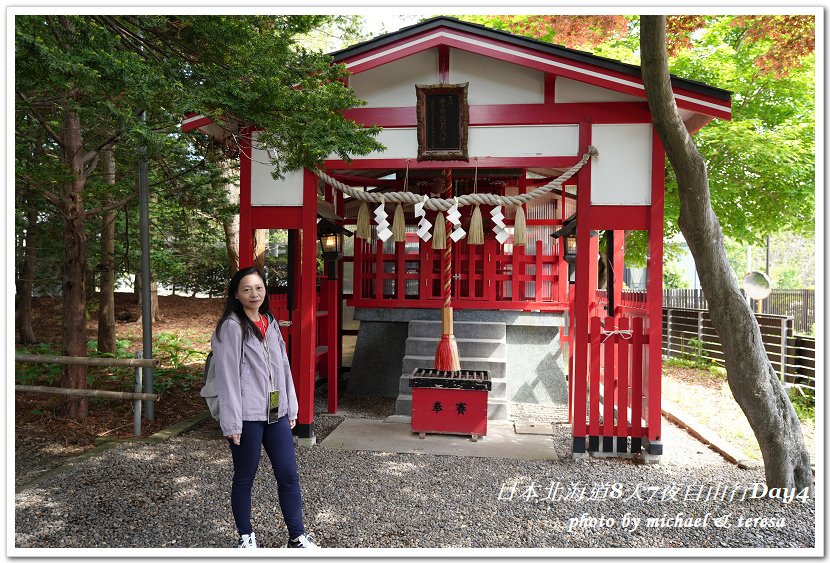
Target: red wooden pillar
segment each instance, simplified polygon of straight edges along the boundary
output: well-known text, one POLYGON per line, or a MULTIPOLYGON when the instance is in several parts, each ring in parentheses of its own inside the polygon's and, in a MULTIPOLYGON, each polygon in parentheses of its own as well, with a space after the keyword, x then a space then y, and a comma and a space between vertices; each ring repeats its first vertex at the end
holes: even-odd
POLYGON ((338 405, 337 398, 338 389, 339 337, 338 331, 339 325, 339 296, 338 291, 339 279, 331 280, 325 279, 321 291, 324 291, 327 314, 325 321, 325 338, 327 347, 326 360, 326 366, 328 393, 328 410, 329 414, 336 414, 338 405))
POLYGON ((240 136, 240 213, 239 240, 239 269, 253 265, 254 241, 251 214, 251 131, 251 127, 243 127, 240 136))
POLYGON ((299 412, 296 433, 300 440, 307 440, 306 445, 313 445, 315 441, 313 426, 316 334, 316 305, 317 239, 316 232, 317 210, 317 177, 311 172, 305 169, 303 177, 303 206, 301 240, 298 256, 300 265, 300 274, 297 309, 298 314, 294 321, 295 329, 294 338, 299 341, 297 346, 298 358, 296 362, 297 370, 293 375, 299 406, 299 412))
POLYGON ((355 237, 354 241, 353 264, 353 284, 352 293, 355 306, 361 306, 361 300, 369 297, 364 292, 364 253, 365 243, 363 239, 355 237))
MULTIPOLYGON (((577 175, 577 255, 576 262, 573 336, 575 357, 574 366, 573 444, 571 449, 575 453, 586 453, 586 411, 588 360, 589 309, 591 301, 595 298, 596 282, 596 257, 595 252, 596 244, 591 245, 590 229, 591 219, 591 168, 590 163, 581 169, 577 175)), ((591 124, 583 121, 580 125, 579 140, 580 152, 586 152, 591 141, 591 124)))
POLYGON ((574 408, 575 386, 575 363, 574 338, 575 316, 575 297, 573 291, 568 291, 568 336, 567 340, 568 352, 568 382, 569 404, 569 423, 574 424, 574 408))
POLYGON ((663 263, 665 152, 655 130, 652 143, 652 190, 649 226, 647 296, 648 308, 648 389, 646 394, 648 411, 646 436, 649 454, 662 455, 661 428, 662 327, 662 295, 663 263))

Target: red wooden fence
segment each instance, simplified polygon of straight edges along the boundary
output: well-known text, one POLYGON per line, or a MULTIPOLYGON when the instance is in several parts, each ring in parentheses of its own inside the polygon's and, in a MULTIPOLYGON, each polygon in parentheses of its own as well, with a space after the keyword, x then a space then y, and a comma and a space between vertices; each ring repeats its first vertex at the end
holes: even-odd
POLYGON ((623 316, 603 318, 595 316, 590 319, 589 350, 589 364, 586 389, 587 397, 574 397, 574 401, 586 401, 586 425, 588 436, 575 438, 587 438, 587 451, 626 453, 638 453, 642 446, 642 440, 649 425, 657 425, 659 436, 660 412, 660 397, 649 397, 647 348, 648 338, 644 318, 623 316))
MULTIPOLYGON (((567 265, 562 258, 558 242, 552 245, 551 253, 545 254, 543 242, 536 240, 531 254, 523 247, 513 246, 510 253, 504 252, 505 246, 492 239, 486 239, 484 245, 469 245, 463 240, 454 244, 453 261, 453 307, 459 309, 501 309, 549 311, 567 311, 567 265)), ((409 308, 441 308, 440 276, 444 258, 442 252, 433 250, 430 242, 422 242, 412 233, 408 233, 406 242, 391 243, 355 241, 354 262, 354 292, 349 304, 358 307, 409 308)))

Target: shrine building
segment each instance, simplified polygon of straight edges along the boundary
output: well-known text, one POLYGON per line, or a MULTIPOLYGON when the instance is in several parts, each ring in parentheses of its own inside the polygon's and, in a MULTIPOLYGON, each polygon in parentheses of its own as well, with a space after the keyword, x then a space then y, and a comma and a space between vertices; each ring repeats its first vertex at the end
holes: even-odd
MULTIPOLYGON (((273 250, 263 234, 287 231, 288 281, 270 297, 275 314, 292 325, 284 327, 300 408, 297 432, 303 443, 314 443, 314 389, 324 381, 328 384, 329 411, 336 412, 338 375, 347 371, 349 394, 395 398, 397 415, 411 413, 410 374, 417 368, 432 368, 442 330, 442 310, 450 309, 461 369, 489 371, 492 383, 487 409, 489 419, 508 419, 511 403, 559 404, 573 426, 573 452, 661 453, 662 289, 665 154, 650 117, 639 67, 447 17, 436 17, 331 54, 351 72, 347 83, 367 105, 348 110, 345 116, 363 125, 383 127, 377 138, 387 149, 344 161, 333 154, 316 168, 287 172, 282 180, 273 180, 267 152, 258 145, 255 125, 219 126, 201 115, 189 115, 182 126, 221 138, 235 133, 240 140, 240 265, 267 265, 273 250), (646 289, 629 291, 623 283, 625 237, 633 230, 648 233, 646 289), (321 249, 332 239, 341 246, 321 249), (326 262, 318 273, 318 255, 326 262)), ((731 119, 731 93, 699 82, 671 77, 679 113, 691 134, 715 118, 731 119)))

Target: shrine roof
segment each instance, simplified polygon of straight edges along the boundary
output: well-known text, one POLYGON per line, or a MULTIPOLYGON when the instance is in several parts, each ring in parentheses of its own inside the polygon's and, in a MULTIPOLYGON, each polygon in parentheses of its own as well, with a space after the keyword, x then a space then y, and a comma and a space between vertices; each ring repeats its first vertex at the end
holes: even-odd
MULTIPOLYGON (((383 64, 387 60, 434 46, 436 42, 460 48, 466 48, 519 64, 536 65, 547 63, 549 72, 557 72, 557 68, 580 69, 587 81, 606 79, 617 83, 608 82, 606 87, 638 88, 644 98, 640 67, 578 50, 565 47, 446 16, 438 16, 371 39, 331 53, 335 61, 344 63, 350 71, 357 72, 383 64), (597 69, 599 74, 590 75, 590 69, 597 69), (567 68, 567 62, 575 63, 574 67, 567 68), (483 42, 476 42, 476 38, 480 38, 483 42)), ((702 82, 671 75, 672 89, 680 89, 689 94, 701 96, 697 101, 715 112, 701 112, 728 119, 731 112, 731 92, 702 82)))

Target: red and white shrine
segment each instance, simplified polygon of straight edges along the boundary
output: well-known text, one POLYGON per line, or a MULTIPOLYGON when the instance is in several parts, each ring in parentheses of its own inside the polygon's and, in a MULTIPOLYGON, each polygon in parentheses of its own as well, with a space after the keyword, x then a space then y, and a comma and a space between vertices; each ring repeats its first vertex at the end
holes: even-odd
MULTIPOLYGON (((660 454, 664 152, 652 124, 638 67, 441 16, 336 52, 333 57, 350 71, 349 85, 367 105, 349 110, 346 116, 362 124, 382 126, 378 139, 387 149, 345 161, 333 156, 314 170, 299 170, 275 181, 254 127, 240 127, 240 264, 251 265, 255 259, 254 230, 288 229, 293 282, 281 316, 293 320, 286 332, 300 407, 298 435, 313 442, 313 400, 316 373, 328 379, 329 409, 336 412, 343 312, 360 322, 348 389, 398 397, 398 414, 408 414, 405 379, 413 367, 430 367, 449 291, 462 369, 493 369, 490 418, 505 418, 510 401, 565 404, 573 429, 573 450, 660 454), (367 239, 356 237, 335 281, 317 271, 319 217, 354 231, 361 205, 384 206, 390 224, 403 192, 404 234, 391 238, 387 226, 371 219, 367 239), (622 286, 625 231, 648 231, 647 289, 631 292, 622 286), (466 235, 450 242, 451 250, 432 248, 440 202, 472 201, 473 196, 494 196, 501 204, 459 204, 457 226, 466 235), (598 288, 598 253, 603 236, 607 245, 608 285, 598 288), (476 206, 482 214, 483 244, 472 244, 470 223, 476 206), (417 217, 413 201, 431 201, 417 217), (424 218, 433 229, 419 229, 424 218), (556 183, 569 170, 574 175, 556 183)), ((673 78, 672 84, 683 121, 693 133, 715 118, 730 119, 731 93, 695 81, 673 78)), ((182 127, 221 137, 229 131, 195 114, 182 127)))

